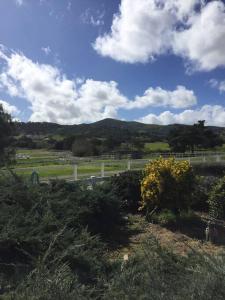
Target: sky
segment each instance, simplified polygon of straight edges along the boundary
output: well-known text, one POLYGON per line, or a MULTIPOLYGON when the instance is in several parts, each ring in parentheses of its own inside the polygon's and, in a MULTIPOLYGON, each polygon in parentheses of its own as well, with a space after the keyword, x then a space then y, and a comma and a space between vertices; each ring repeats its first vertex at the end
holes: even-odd
POLYGON ((47 0, 0 0, 0 105, 18 121, 51 122, 62 124, 71 124, 90 123, 106 118, 110 118, 154 124, 192 124, 200 120, 205 120, 207 125, 225 126, 225 1, 218 0, 47 0))

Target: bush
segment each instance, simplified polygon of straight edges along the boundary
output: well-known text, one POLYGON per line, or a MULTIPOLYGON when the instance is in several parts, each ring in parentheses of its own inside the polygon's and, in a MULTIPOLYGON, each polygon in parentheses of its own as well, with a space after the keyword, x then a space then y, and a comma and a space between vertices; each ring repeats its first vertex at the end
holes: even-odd
POLYGON ((66 264, 77 277, 81 284, 96 284, 99 276, 105 272, 107 265, 104 255, 105 244, 99 236, 109 239, 112 232, 122 221, 122 216, 120 212, 120 202, 115 194, 111 191, 111 187, 107 184, 94 187, 93 190, 88 190, 86 186, 58 181, 53 181, 50 185, 45 184, 38 186, 30 186, 14 178, 0 179, 0 294, 2 289, 5 290, 9 285, 13 289, 30 272, 36 268, 37 264, 40 259, 45 267, 50 267, 54 265, 58 262, 66 264))
POLYGON ((195 178, 191 167, 188 161, 176 161, 173 158, 167 159, 160 158, 149 163, 146 167, 145 171, 145 175, 141 183, 141 188, 142 200, 140 209, 146 211, 148 215, 156 206, 159 210, 164 209, 168 209, 172 211, 176 214, 181 210, 185 210, 190 206, 194 188, 195 182, 195 178))
POLYGON ((151 219, 154 222, 158 223, 162 225, 172 225, 176 224, 177 218, 177 216, 171 211, 167 209, 165 209, 163 210, 157 214, 154 214, 151 219))
POLYGON ((196 184, 193 197, 192 199, 192 203, 191 205, 192 209, 200 211, 208 212, 209 210, 209 206, 208 201, 209 195, 213 187, 218 180, 218 178, 213 176, 197 176, 196 179, 196 184))
POLYGON ((196 251, 191 251, 185 256, 176 255, 169 250, 160 246, 158 242, 152 238, 148 238, 142 247, 140 251, 135 254, 124 267, 122 273, 119 268, 115 270, 111 280, 107 284, 107 289, 103 298, 104 300, 117 299, 140 299, 179 300, 183 299, 190 300, 194 299, 203 300, 209 300, 213 299, 222 300, 225 298, 225 287, 224 280, 225 260, 223 254, 219 257, 202 254, 196 251))
POLYGON ((216 185, 215 185, 210 193, 208 203, 209 201, 209 212, 211 217, 213 218, 224 219, 225 217, 225 177, 224 177, 220 179, 216 185))
POLYGON ((138 211, 138 208, 140 204, 141 198, 141 181, 143 177, 143 175, 141 171, 129 171, 127 172, 121 173, 117 176, 115 176, 111 177, 110 181, 112 185, 117 196, 121 199, 122 203, 122 209, 123 209, 127 212, 129 212, 134 213, 138 211))
POLYGON ((225 175, 225 166, 223 163, 219 162, 220 163, 213 162, 211 163, 194 163, 193 165, 193 169, 195 174, 201 176, 213 176, 220 177, 225 175))

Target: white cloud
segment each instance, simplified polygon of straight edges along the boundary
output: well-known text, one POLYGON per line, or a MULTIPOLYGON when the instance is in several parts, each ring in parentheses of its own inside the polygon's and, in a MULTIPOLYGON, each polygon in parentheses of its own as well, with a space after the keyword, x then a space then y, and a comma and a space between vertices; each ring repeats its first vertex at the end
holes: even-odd
POLYGON ((13 116, 17 116, 20 112, 20 111, 16 106, 12 105, 7 102, 3 100, 0 100, 0 106, 1 104, 3 108, 4 110, 4 111, 13 116))
POLYGON ((209 71, 214 69, 220 66, 225 66, 225 6, 222 1, 212 1, 202 8, 201 13, 193 16, 189 21, 189 28, 179 32, 176 32, 173 47, 174 52, 188 59, 192 63, 192 68, 197 69, 209 71))
POLYGON ((225 80, 221 81, 217 80, 213 78, 214 79, 210 79, 209 82, 210 86, 213 88, 214 88, 218 89, 221 93, 225 92, 225 80))
POLYGON ((41 50, 47 55, 49 55, 51 53, 51 49, 48 45, 47 47, 42 47, 41 50))
POLYGON ((81 16, 81 20, 83 24, 86 24, 91 25, 95 27, 102 26, 104 25, 104 20, 105 12, 104 10, 102 11, 99 10, 95 11, 89 8, 84 11, 84 12, 81 16))
POLYGON ((158 115, 152 114, 147 115, 139 119, 138 121, 145 123, 152 124, 159 124, 163 125, 179 123, 180 124, 191 124, 195 123, 199 120, 206 120, 206 124, 208 125, 219 126, 225 126, 225 107, 218 105, 205 105, 200 108, 201 109, 191 110, 186 110, 178 114, 173 113, 169 111, 166 111, 158 115))
POLYGON ((221 0, 208 2, 201 0, 122 0, 118 14, 114 15, 110 32, 98 37, 93 46, 98 53, 104 56, 108 56, 118 61, 129 63, 145 63, 152 60, 159 55, 171 52, 184 58, 190 63, 192 69, 208 71, 221 66, 225 66, 225 5, 221 0), (199 10, 195 9, 198 4, 199 10))
POLYGON ((54 122, 62 124, 74 124, 88 122, 93 122, 105 118, 118 118, 118 109, 128 109, 152 107, 161 107, 186 108, 194 105, 198 102, 193 91, 187 89, 183 86, 177 86, 175 90, 169 91, 159 87, 155 88, 148 88, 142 96, 138 96, 132 101, 121 93, 116 82, 112 81, 98 81, 91 79, 76 78, 72 81, 56 67, 49 65, 36 63, 19 53, 9 51, 3 47, 0 47, 0 59, 3 63, 3 67, 0 73, 0 88, 8 92, 10 96, 24 98, 29 102, 32 113, 30 117, 30 121, 43 121, 54 122))
POLYGON ((98 37, 94 45, 95 50, 103 56, 109 56, 116 60, 129 63, 146 62, 152 59, 157 54, 163 53, 168 49, 168 45, 171 38, 171 29, 174 23, 174 18, 168 11, 159 8, 159 7, 154 0, 122 0, 121 2, 119 14, 114 15, 113 21, 110 33, 103 36, 98 37))
POLYGON ((135 108, 158 107, 170 107, 178 109, 181 108, 185 108, 193 106, 197 104, 197 99, 193 91, 192 90, 188 90, 183 86, 177 86, 176 90, 172 91, 165 90, 159 87, 155 88, 150 88, 146 90, 143 96, 137 96, 134 101, 130 102, 128 106, 128 108, 135 108))
POLYGON ((24 4, 24 0, 15 0, 15 1, 18 6, 22 6, 24 4))
POLYGON ((0 49, 0 57, 4 63, 4 67, 0 76, 0 85, 6 89, 11 96, 23 97, 30 102, 30 109, 32 110, 31 121, 44 121, 55 122, 63 124, 72 124, 84 122, 90 122, 109 117, 117 117, 117 112, 120 107, 125 106, 127 101, 126 97, 121 94, 117 87, 117 83, 112 81, 108 82, 95 81, 90 79, 77 84, 75 80, 71 80, 67 79, 66 75, 61 73, 58 68, 48 65, 35 63, 23 55, 16 53, 7 54, 0 49))

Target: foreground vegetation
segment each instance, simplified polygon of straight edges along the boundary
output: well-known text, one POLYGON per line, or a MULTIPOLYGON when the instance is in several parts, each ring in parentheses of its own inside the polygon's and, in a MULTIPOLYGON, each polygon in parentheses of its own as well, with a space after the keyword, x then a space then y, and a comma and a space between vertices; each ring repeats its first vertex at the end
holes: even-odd
MULTIPOLYGON (((61 181, 53 181, 49 184, 38 185, 25 182, 15 175, 1 176, 0 183, 0 291, 1 299, 72 299, 224 299, 225 295, 224 273, 225 269, 224 253, 218 254, 205 254, 190 247, 185 256, 175 253, 167 247, 163 247, 151 233, 137 245, 133 251, 129 253, 129 259, 123 259, 123 248, 129 247, 132 237, 138 231, 143 232, 145 226, 141 222, 138 227, 134 227, 134 216, 138 213, 141 197, 141 182, 148 173, 128 172, 114 177, 110 181, 100 185, 88 186, 75 183, 68 183, 61 181)), ((219 194, 225 190, 224 186, 216 187, 216 180, 208 182, 204 178, 196 180, 196 188, 192 185, 192 191, 189 195, 192 201, 184 206, 183 199, 179 203, 170 201, 170 206, 160 197, 161 206, 153 216, 146 218, 165 226, 178 223, 189 222, 189 227, 194 222, 193 214, 184 213, 191 209, 207 209, 208 198, 217 200, 219 194), (172 209, 174 202, 176 209, 172 209)), ((146 209, 141 211, 144 218, 146 209)), ((220 208, 225 206, 220 200, 220 208)), ((158 191, 163 191, 161 186, 158 191)))
MULTIPOLYGON (((225 187, 224 166, 220 164, 201 169, 204 176, 197 176, 198 167, 192 168, 189 162, 177 162, 173 159, 161 159, 151 162, 144 171, 129 171, 110 178, 108 182, 87 185, 77 182, 70 183, 57 180, 51 181, 47 184, 40 183, 33 177, 25 181, 9 168, 14 162, 11 134, 13 127, 10 116, 4 113, 0 105, 0 163, 4 168, 0 175, 0 300, 20 300, 125 299, 225 299, 224 275, 225 271, 225 254, 223 245, 225 208, 225 187), (186 240, 185 253, 170 249, 166 243, 154 234, 154 227, 159 234, 163 228, 169 232, 181 231, 186 240), (214 247, 215 252, 197 250, 187 243, 187 237, 199 239, 200 244, 214 247), (206 221, 209 229, 209 242, 203 242, 206 221), (217 228, 218 232, 217 236, 211 236, 217 228), (214 222, 212 230, 209 220, 214 222), (206 176, 209 171, 211 176, 206 176)), ((34 160, 35 164, 40 157, 36 156, 34 160)))

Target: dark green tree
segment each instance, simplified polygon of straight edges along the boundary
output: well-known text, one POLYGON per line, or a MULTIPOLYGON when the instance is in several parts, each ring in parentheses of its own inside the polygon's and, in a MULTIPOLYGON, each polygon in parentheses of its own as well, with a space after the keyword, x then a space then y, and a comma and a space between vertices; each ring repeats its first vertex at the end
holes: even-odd
POLYGON ((177 152, 182 152, 191 151, 192 153, 197 149, 201 148, 205 149, 209 148, 213 148, 217 146, 221 146, 223 142, 219 135, 218 135, 211 130, 209 128, 205 127, 205 122, 204 120, 200 120, 195 124, 191 126, 181 126, 176 128, 170 132, 168 138, 168 142, 172 151, 177 152))
POLYGON ((4 111, 2 105, 0 105, 0 167, 1 167, 5 165, 9 165, 12 161, 14 157, 14 150, 12 147, 13 138, 14 126, 10 115, 4 111))

